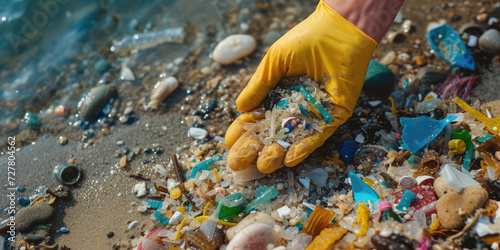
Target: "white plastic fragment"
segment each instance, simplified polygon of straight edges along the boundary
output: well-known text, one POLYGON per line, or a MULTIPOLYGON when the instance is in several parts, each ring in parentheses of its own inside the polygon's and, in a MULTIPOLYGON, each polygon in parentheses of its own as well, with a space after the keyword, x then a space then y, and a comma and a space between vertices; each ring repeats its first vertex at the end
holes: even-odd
POLYGON ((135 79, 135 77, 131 69, 126 66, 127 65, 122 65, 122 67, 120 73, 120 79, 123 80, 130 81, 134 81, 135 79))
POLYGON ((369 106, 375 107, 382 103, 382 101, 378 100, 374 101, 371 101, 367 102, 371 105, 369 106))
POLYGON ((357 135, 355 139, 355 141, 361 144, 363 144, 365 140, 365 138, 361 133, 357 135))
POLYGON ((278 140, 277 143, 281 145, 283 148, 287 149, 291 144, 287 142, 280 140, 278 140))
POLYGON ((304 185, 306 189, 309 189, 310 183, 310 179, 307 177, 303 178, 299 178, 299 181, 304 185))
POLYGON ((147 193, 147 189, 146 184, 145 182, 142 182, 138 183, 134 186, 133 191, 136 195, 137 197, 141 197, 146 195, 147 193))
POLYGON ((208 133, 205 129, 193 127, 192 126, 189 130, 189 136, 193 138, 198 140, 202 140, 206 138, 208 134, 208 133))
POLYGON ((443 167, 441 171, 441 175, 446 184, 455 191, 460 192, 466 187, 471 186, 479 186, 479 183, 474 180, 471 176, 471 175, 458 170, 450 164, 448 164, 443 167))
POLYGON ((280 217, 283 218, 283 219, 288 217, 291 211, 291 209, 287 206, 285 204, 285 206, 278 208, 277 211, 280 217))
MULTIPOLYGON (((473 226, 472 231, 476 233, 480 237, 491 234, 491 235, 496 234, 500 232, 500 228, 498 226, 499 221, 500 217, 500 206, 499 206, 493 218, 493 225, 490 221, 489 217, 483 214, 480 217, 476 224, 473 226)), ((497 205, 500 205, 500 203, 500 202, 497 202, 497 205)), ((468 219, 467 223, 470 223, 468 222, 472 219, 468 219)))
POLYGON ((129 223, 128 228, 129 230, 134 228, 138 225, 138 221, 133 221, 129 223))
POLYGON ((172 216, 169 222, 170 225, 175 225, 180 222, 183 217, 183 214, 181 212, 177 211, 172 215, 172 216))

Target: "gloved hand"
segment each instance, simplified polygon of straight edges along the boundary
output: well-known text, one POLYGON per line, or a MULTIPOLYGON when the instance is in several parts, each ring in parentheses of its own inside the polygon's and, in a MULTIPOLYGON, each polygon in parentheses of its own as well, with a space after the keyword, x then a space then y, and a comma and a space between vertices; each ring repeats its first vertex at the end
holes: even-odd
MULTIPOLYGON (((263 173, 271 173, 283 164, 288 167, 292 167, 298 164, 326 141, 334 132, 342 124, 351 116, 361 91, 371 56, 377 45, 376 41, 364 33, 321 0, 314 12, 310 16, 288 32, 272 45, 248 84, 237 99, 238 111, 245 112, 233 122, 227 131, 225 139, 227 146, 231 147, 228 158, 228 165, 235 170, 243 170, 257 160, 257 168, 263 173), (282 77, 307 74, 316 82, 325 85, 325 90, 330 96, 331 104, 335 107, 330 111, 333 121, 323 126, 322 133, 316 132, 304 142, 294 143, 287 150, 275 142, 267 146, 249 137, 257 131, 245 131, 244 127, 264 118, 264 112, 262 108, 256 109, 275 87, 282 77)), ((393 18, 384 30, 384 35, 392 22, 393 18)))

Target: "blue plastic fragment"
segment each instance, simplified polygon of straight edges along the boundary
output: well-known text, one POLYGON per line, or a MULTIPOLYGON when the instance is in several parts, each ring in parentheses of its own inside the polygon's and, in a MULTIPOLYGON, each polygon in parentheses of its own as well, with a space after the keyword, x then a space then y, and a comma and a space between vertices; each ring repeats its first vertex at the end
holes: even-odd
POLYGON ((296 225, 299 231, 302 231, 303 227, 303 223, 297 223, 296 225))
POLYGON ((357 203, 363 200, 366 202, 371 201, 372 201, 374 205, 376 201, 380 199, 379 195, 377 194, 373 188, 372 188, 359 177, 352 171, 350 171, 349 173, 353 194, 354 198, 356 203, 357 203))
POLYGON ((396 207, 399 211, 406 211, 409 206, 410 206, 412 202, 417 201, 418 201, 418 199, 413 192, 409 190, 405 190, 403 193, 403 194, 400 201, 396 207))
POLYGON ((342 161, 345 163, 347 163, 353 160, 356 150, 357 145, 356 141, 352 140, 344 140, 338 147, 338 152, 342 161))
POLYGON ((285 135, 290 133, 294 128, 290 123, 289 123, 285 125, 285 127, 287 130, 288 131, 284 133, 285 135))
POLYGON ((436 120, 432 118, 426 116, 422 116, 414 118, 407 118, 405 117, 400 119, 400 123, 404 126, 402 137, 403 142, 407 145, 411 152, 414 153, 426 145, 439 135, 445 126, 452 121, 458 117, 452 115, 444 119, 440 120, 436 120))
POLYGON ((161 223, 165 226, 169 225, 169 219, 161 214, 158 210, 156 211, 155 211, 154 215, 157 221, 161 223))
POLYGON ((310 124, 306 123, 305 124, 305 129, 307 130, 311 129, 311 128, 310 124))
POLYGON ((453 67, 459 67, 471 70, 475 70, 475 63, 471 51, 467 48, 458 32, 455 31, 449 24, 444 24, 431 29, 427 35, 427 37, 432 49, 436 52, 436 54, 448 63, 453 67))
POLYGON ((488 134, 486 136, 482 137, 476 137, 476 141, 483 143, 488 140, 492 139, 493 137, 492 135, 488 134))
MULTIPOLYGON (((272 186, 268 188, 263 192, 261 192, 259 196, 256 195, 256 198, 241 212, 245 213, 249 212, 253 209, 257 208, 259 204, 261 204, 269 201, 273 198, 279 194, 279 193, 274 186, 272 186)), ((256 190, 256 194, 257 193, 258 190, 256 190)))
POLYGON ((60 231, 63 233, 69 233, 69 230, 65 227, 61 227, 60 231))
POLYGON ((281 108, 286 109, 287 106, 289 101, 287 100, 289 99, 282 99, 276 104, 277 108, 281 108))
POLYGON ((300 110, 302 114, 304 114, 308 119, 309 115, 306 109, 300 104, 298 104, 300 110))
POLYGON ((191 172, 189 179, 193 178, 196 176, 197 172, 204 170, 210 171, 211 169, 208 167, 212 164, 217 161, 223 160, 221 159, 223 158, 219 155, 217 155, 213 157, 194 166, 191 172))
POLYGON ((161 209, 163 205, 163 201, 151 199, 149 199, 147 203, 147 204, 150 208, 157 209, 161 209))
POLYGON ((295 90, 299 91, 306 99, 309 102, 315 107, 328 124, 329 123, 333 120, 333 118, 324 108, 321 104, 321 103, 317 101, 309 91, 302 85, 293 85, 295 86, 288 87, 288 89, 295 90))
POLYGON ((384 181, 382 181, 381 184, 382 185, 386 188, 390 188, 390 186, 384 181))
POLYGON ((19 198, 18 201, 21 206, 25 206, 29 205, 31 201, 30 200, 30 199, 22 197, 23 198, 19 198))

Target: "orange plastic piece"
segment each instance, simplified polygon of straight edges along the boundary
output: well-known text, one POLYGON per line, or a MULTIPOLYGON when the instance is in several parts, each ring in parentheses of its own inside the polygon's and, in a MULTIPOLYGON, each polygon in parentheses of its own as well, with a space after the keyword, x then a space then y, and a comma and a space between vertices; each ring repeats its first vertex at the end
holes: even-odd
POLYGON ((360 224, 361 228, 359 229, 359 233, 356 234, 357 238, 358 237, 366 235, 368 229, 369 211, 368 207, 364 203, 360 203, 359 206, 358 210, 356 211, 357 217, 357 223, 360 224))
MULTIPOLYGON (((481 154, 479 155, 481 155, 488 166, 497 170, 498 171, 500 171, 500 160, 498 160, 495 156, 495 155, 500 149, 500 135, 496 135, 491 139, 486 141, 480 146, 475 149, 481 154)), ((483 168, 483 171, 485 171, 485 168, 483 168)))
POLYGON ((307 248, 307 250, 320 250, 327 249, 330 245, 334 243, 343 237, 347 232, 348 231, 344 228, 337 225, 339 224, 334 224, 336 225, 331 228, 326 228, 322 230, 320 234, 316 237, 314 239, 311 243, 307 248))
POLYGON ((326 228, 331 221, 332 221, 336 214, 333 210, 326 209, 320 206, 316 206, 313 212, 308 219, 303 228, 302 232, 303 232, 312 236, 315 237, 325 228, 326 228))

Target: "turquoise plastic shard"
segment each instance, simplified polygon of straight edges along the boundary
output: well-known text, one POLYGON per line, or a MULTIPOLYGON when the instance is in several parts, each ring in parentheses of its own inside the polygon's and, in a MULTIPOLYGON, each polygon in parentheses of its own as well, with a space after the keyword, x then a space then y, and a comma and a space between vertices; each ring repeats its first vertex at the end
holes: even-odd
POLYGON ((366 183, 359 178, 353 171, 350 171, 349 174, 353 193, 356 204, 357 203, 363 200, 366 202, 371 201, 375 204, 376 201, 380 199, 379 195, 366 183))
POLYGON ((150 208, 157 209, 161 209, 163 205, 163 201, 155 200, 151 199, 149 200, 148 200, 147 204, 150 208))
POLYGON ((242 212, 245 213, 249 212, 253 209, 254 209, 259 206, 258 205, 269 201, 273 198, 278 195, 279 192, 278 192, 274 186, 272 186, 268 188, 252 201, 242 212))
POLYGON ((298 104, 300 110, 302 114, 304 114, 308 119, 309 115, 306 109, 300 104, 298 104))
POLYGON ((476 141, 483 143, 488 140, 492 139, 493 137, 492 135, 488 134, 486 136, 482 137, 476 137, 476 141))
POLYGON ((196 176, 197 172, 204 170, 210 171, 211 169, 208 167, 212 164, 217 161, 223 160, 221 159, 223 158, 219 155, 217 155, 213 157, 194 166, 191 172, 189 179, 193 178, 196 176))
POLYGON ((436 54, 448 63, 453 67, 459 67, 471 70, 475 70, 475 62, 473 58, 472 53, 466 46, 461 38, 460 34, 454 30, 451 26, 447 24, 443 24, 432 29, 428 32, 427 37, 432 49, 434 50, 436 54))
POLYGON ((414 118, 407 118, 405 117, 400 119, 400 123, 404 127, 403 131, 402 140, 408 147, 413 154, 429 143, 436 137, 439 135, 446 125, 458 117, 452 115, 444 119, 440 120, 436 120, 432 118, 426 116, 422 116, 414 118))
POLYGON ((286 109, 287 106, 289 101, 287 100, 289 99, 282 99, 276 104, 277 108, 281 108, 286 109))
POLYGON ((475 147, 471 140, 471 136, 468 132, 467 130, 463 129, 463 130, 459 132, 455 130, 455 131, 452 132, 452 139, 459 139, 463 140, 466 144, 466 153, 465 153, 462 167, 468 171, 469 171, 470 166, 472 161, 473 153, 475 147))
POLYGON ((410 206, 412 202, 417 201, 418 201, 418 199, 413 192, 409 190, 405 190, 403 193, 403 194, 400 201, 396 207, 399 211, 406 211, 409 206, 410 206))
POLYGON ((328 124, 329 123, 333 120, 333 118, 313 96, 303 85, 293 85, 295 86, 288 87, 288 89, 295 90, 299 91, 306 99, 309 102, 314 106, 325 120, 328 124))
POLYGON ((154 215, 157 221, 161 223, 165 226, 169 225, 169 219, 161 214, 158 210, 156 211, 155 211, 154 215))

